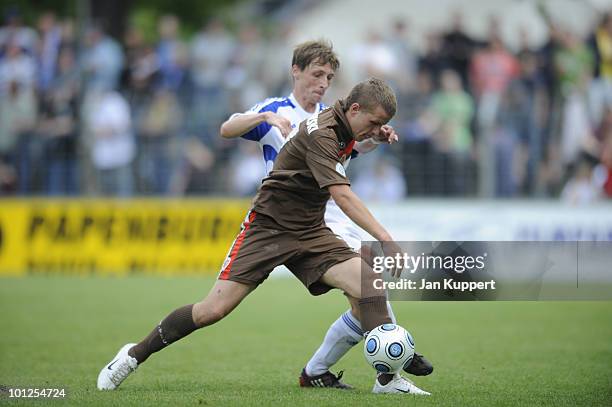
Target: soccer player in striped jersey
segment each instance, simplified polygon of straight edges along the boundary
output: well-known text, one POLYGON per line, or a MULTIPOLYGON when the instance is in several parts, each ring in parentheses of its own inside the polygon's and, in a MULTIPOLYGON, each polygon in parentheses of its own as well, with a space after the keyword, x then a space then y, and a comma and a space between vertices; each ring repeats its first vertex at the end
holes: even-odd
MULTIPOLYGON (((295 48, 292 60, 291 74, 293 78, 293 92, 287 97, 269 98, 253 107, 245 113, 234 113, 221 127, 221 136, 227 138, 241 137, 247 140, 256 141, 261 145, 267 173, 271 171, 277 154, 301 122, 320 112, 325 107, 321 100, 331 83, 339 66, 339 61, 330 44, 325 41, 311 41, 300 44, 295 48)), ((325 387, 352 388, 328 370, 335 363, 363 338, 363 333, 359 319, 356 305, 351 303, 351 308, 342 314, 329 328, 323 342, 302 371, 299 382, 302 387, 325 387)), ((363 233, 342 211, 331 198, 326 207, 325 222, 330 229, 356 251, 361 250, 361 240, 368 240, 363 233)), ((392 143, 397 142, 397 135, 392 130, 388 139, 375 140, 369 139, 356 144, 351 156, 344 162, 346 167, 351 157, 371 151, 381 142, 392 143)), ((406 372, 417 375, 426 375, 432 373, 433 367, 422 355, 415 354, 414 360, 406 372)), ((398 387, 395 383, 407 380, 398 374, 392 378, 384 376, 378 378, 374 388, 374 392, 387 392, 398 387)), ((395 318, 389 302, 387 304, 390 316, 395 324, 395 318)), ((367 258, 367 253, 362 253, 363 258, 367 258)))

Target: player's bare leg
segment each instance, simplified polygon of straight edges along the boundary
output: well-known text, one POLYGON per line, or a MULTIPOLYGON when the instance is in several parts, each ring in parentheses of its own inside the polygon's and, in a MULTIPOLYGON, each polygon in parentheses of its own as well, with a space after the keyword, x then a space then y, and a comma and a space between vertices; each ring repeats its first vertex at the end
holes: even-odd
POLYGON ((233 311, 236 307, 256 286, 225 280, 217 280, 210 292, 203 300, 195 304, 190 304, 176 309, 163 319, 143 340, 136 344, 128 344, 123 346, 112 361, 103 367, 98 377, 97 387, 101 390, 114 390, 141 364, 152 354, 159 351, 200 328, 211 325, 219 321, 233 311))
POLYGON ((215 284, 207 296, 201 301, 195 304, 193 308, 193 318, 195 323, 199 328, 214 324, 226 316, 235 309, 246 296, 255 289, 255 285, 249 285, 228 280, 217 280, 215 284))

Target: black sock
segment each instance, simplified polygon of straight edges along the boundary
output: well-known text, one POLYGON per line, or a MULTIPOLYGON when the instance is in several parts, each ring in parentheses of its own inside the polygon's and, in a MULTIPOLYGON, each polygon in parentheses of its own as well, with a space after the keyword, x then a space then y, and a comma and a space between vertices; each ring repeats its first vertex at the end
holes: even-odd
POLYGON ((383 384, 383 386, 387 384, 393 379, 394 375, 395 374, 390 374, 384 373, 378 375, 377 379, 382 386, 383 384))
POLYGON ((156 326, 151 333, 140 342, 128 351, 128 354, 136 359, 139 364, 143 362, 152 354, 160 350, 195 331, 197 328, 193 320, 192 314, 193 304, 178 308, 171 313, 156 326))

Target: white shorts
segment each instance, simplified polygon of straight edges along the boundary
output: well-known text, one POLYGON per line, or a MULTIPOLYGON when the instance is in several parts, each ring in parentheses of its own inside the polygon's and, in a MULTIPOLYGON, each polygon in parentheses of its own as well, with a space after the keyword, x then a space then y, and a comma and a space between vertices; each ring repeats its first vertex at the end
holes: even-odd
POLYGON ((357 251, 360 250, 362 241, 373 240, 368 234, 352 222, 337 205, 331 198, 326 205, 325 220, 326 225, 338 236, 342 238, 350 247, 357 251))

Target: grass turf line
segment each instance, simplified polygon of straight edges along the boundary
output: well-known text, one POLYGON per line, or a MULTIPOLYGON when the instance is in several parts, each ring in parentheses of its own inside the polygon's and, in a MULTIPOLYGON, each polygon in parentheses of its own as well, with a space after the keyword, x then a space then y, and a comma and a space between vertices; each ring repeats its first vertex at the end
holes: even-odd
MULTIPOLYGON (((293 406, 332 405, 434 405, 463 406, 517 405, 586 406, 610 405, 612 392, 612 302, 393 302, 398 321, 414 335, 418 351, 432 360, 436 370, 430 377, 414 378, 416 384, 433 393, 429 398, 400 395, 374 395, 370 393, 375 374, 365 363, 360 344, 339 362, 334 371, 345 369, 345 381, 357 387, 352 393, 326 389, 301 389, 296 385, 299 372, 320 342, 327 328, 348 307, 345 298, 337 291, 317 298, 311 297, 295 279, 271 279, 247 298, 234 313, 216 325, 197 332, 152 357, 115 392, 98 392, 95 387, 98 371, 127 341, 137 341, 169 312, 177 307, 201 299, 215 281, 211 278, 129 277, 125 278, 75 277, 0 278, 0 385, 22 387, 65 387, 69 396, 60 404, 79 405, 131 405, 156 404, 193 405, 289 405, 293 406)), ((3 398, 0 403, 31 404, 32 400, 10 400, 3 398)))

